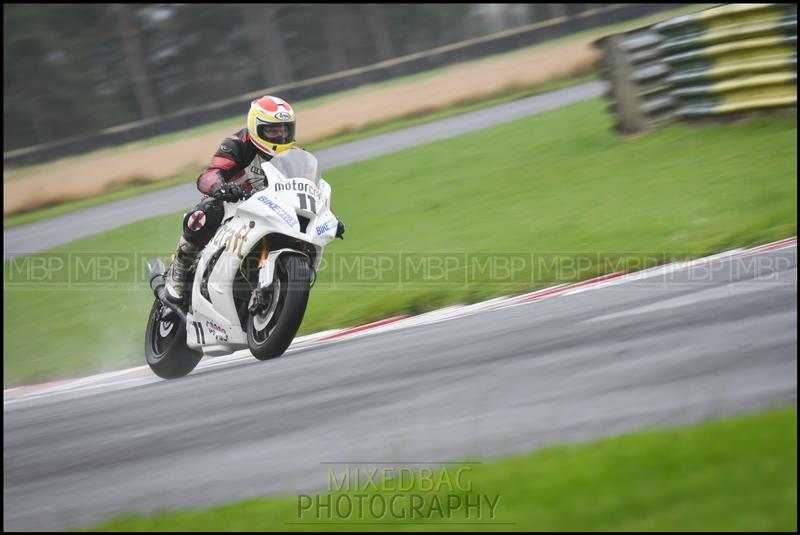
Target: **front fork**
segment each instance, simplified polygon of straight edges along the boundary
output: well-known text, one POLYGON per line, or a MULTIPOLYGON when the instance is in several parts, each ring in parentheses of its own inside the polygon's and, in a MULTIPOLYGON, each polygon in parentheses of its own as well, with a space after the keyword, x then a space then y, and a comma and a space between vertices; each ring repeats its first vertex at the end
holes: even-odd
MULTIPOLYGON (((248 306, 251 315, 256 314, 266 309, 269 305, 269 299, 265 288, 271 284, 271 278, 267 286, 262 286, 262 272, 269 257, 269 241, 265 235, 260 241, 260 253, 258 266, 259 274, 259 280, 255 289, 253 289, 248 306)), ((274 259, 272 259, 273 269, 274 272, 274 259)))
MULTIPOLYGON (((271 292, 268 292, 274 281, 277 260, 283 254, 287 253, 304 255, 309 261, 309 265, 312 265, 309 257, 304 253, 295 249, 287 248, 269 251, 268 241, 265 236, 261 241, 261 249, 258 266, 259 270, 258 281, 257 287, 253 290, 248 308, 252 314, 257 313, 266 309, 271 305, 271 292)), ((310 287, 313 287, 316 279, 316 272, 312 267, 311 272, 311 280, 310 287)))

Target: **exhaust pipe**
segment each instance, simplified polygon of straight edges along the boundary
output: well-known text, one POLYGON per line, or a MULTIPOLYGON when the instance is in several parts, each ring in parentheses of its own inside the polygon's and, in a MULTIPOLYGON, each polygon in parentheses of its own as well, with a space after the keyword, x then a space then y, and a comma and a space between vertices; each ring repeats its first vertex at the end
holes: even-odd
POLYGON ((148 260, 147 264, 149 276, 149 284, 156 298, 171 310, 177 314, 186 323, 186 314, 175 304, 169 301, 166 297, 165 283, 166 284, 164 274, 166 269, 162 259, 156 259, 148 260))

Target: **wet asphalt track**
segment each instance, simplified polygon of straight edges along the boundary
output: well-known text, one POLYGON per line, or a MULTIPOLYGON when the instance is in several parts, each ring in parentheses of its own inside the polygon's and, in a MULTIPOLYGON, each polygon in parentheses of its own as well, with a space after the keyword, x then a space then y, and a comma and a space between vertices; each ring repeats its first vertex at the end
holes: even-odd
MULTIPOLYGON (((342 166, 485 128, 490 125, 504 123, 564 106, 601 95, 605 89, 605 82, 595 81, 487 108, 341 145, 315 153, 320 161, 323 172, 342 166)), ((8 259, 41 251, 120 226, 189 208, 199 201, 201 196, 194 183, 190 183, 140 195, 9 229, 4 231, 4 258, 8 259)))
POLYGON ((255 496, 319 491, 325 489, 328 462, 425 462, 494 457, 531 451, 549 443, 584 440, 645 428, 672 426, 797 402, 797 282, 795 247, 722 263, 718 269, 675 273, 668 278, 653 278, 304 350, 270 362, 249 361, 196 373, 184 379, 79 397, 48 397, 4 406, 4 529, 59 529, 91 523, 121 512, 200 507, 255 496))

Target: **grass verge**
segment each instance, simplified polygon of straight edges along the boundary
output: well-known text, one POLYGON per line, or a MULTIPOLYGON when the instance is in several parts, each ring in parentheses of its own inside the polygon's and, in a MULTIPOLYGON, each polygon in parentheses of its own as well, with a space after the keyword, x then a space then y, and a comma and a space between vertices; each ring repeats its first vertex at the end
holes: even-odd
MULTIPOLYGON (((365 483, 349 492, 337 491, 303 498, 299 496, 253 499, 203 510, 157 513, 151 516, 125 515, 85 530, 106 531, 277 531, 339 530, 510 531, 797 531, 797 447, 796 406, 675 429, 641 432, 583 444, 548 447, 536 453, 475 464, 451 465, 438 471, 427 484, 417 468, 412 486, 397 478, 379 481, 376 490, 365 483), (335 507, 317 507, 329 502, 335 507)), ((320 469, 320 489, 329 481, 326 473, 320 469)), ((343 466, 334 475, 341 481, 343 466)))
MULTIPOLYGON (((369 125, 356 131, 346 131, 339 135, 307 145, 310 150, 317 150, 338 144, 466 112, 482 106, 501 103, 538 93, 580 83, 597 77, 593 72, 566 79, 529 87, 511 87, 499 93, 488 102, 467 102, 430 114, 432 110, 421 109, 412 116, 382 124, 369 125)), ((150 184, 143 190, 141 185, 122 185, 114 191, 85 200, 64 203, 59 205, 17 214, 4 219, 4 229, 41 220, 66 213, 172 185, 182 177, 172 177, 150 184)), ((112 154, 146 146, 158 144, 227 127, 237 129, 242 125, 241 118, 234 117, 183 131, 166 134, 120 146, 101 150, 59 161, 4 171, 3 182, 19 179, 50 166, 59 165, 67 160, 81 159, 112 154)), ((477 60, 469 63, 487 62, 502 57, 592 36, 596 36, 649 23, 692 11, 703 9, 707 5, 694 5, 623 23, 589 30, 548 42, 477 60)), ((463 65, 459 64, 369 85, 363 87, 296 103, 300 111, 318 106, 340 97, 357 93, 367 93, 381 88, 406 83, 433 76, 463 65)))
MULTIPOLYGON (((341 135, 302 146, 312 152, 331 147, 344 143, 353 142, 373 136, 434 121, 539 94, 569 87, 597 79, 595 72, 591 72, 584 75, 530 87, 514 87, 505 92, 487 100, 466 103, 439 111, 420 110, 419 114, 387 123, 369 125, 365 128, 353 131, 343 131, 341 135)), ((197 172, 139 185, 121 185, 117 191, 82 200, 68 202, 45 208, 17 214, 3 218, 4 229, 35 222, 60 215, 145 193, 174 186, 196 180, 201 168, 197 172)))
MULTIPOLYGON (((417 313, 450 304, 469 302, 585 278, 621 268, 630 270, 681 258, 695 258, 730 248, 766 242, 796 234, 797 117, 767 117, 735 125, 673 126, 640 137, 620 138, 610 130, 612 120, 603 101, 595 99, 470 134, 336 169, 325 175, 333 187, 332 207, 347 224, 346 239, 330 245, 299 334, 362 323, 400 313, 417 313), (529 258, 552 253, 559 262, 513 270, 514 257, 529 258), (494 269, 487 269, 486 261, 506 263, 494 269), (470 258, 480 262, 466 266, 457 262, 470 258)), ((143 340, 146 317, 152 300, 144 272, 144 257, 169 258, 180 234, 180 212, 111 230, 43 253, 4 263, 4 385, 10 386, 143 364, 143 340)))

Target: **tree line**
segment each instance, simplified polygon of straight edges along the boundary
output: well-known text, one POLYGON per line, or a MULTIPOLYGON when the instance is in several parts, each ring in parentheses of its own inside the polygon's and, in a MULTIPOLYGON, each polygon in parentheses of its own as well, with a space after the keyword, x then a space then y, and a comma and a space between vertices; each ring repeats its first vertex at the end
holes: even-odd
POLYGON ((4 4, 4 151, 49 142, 126 123, 172 113, 268 87, 358 67, 505 29, 586 9, 586 4, 495 5, 507 8, 471 4, 298 4, 4 4))

